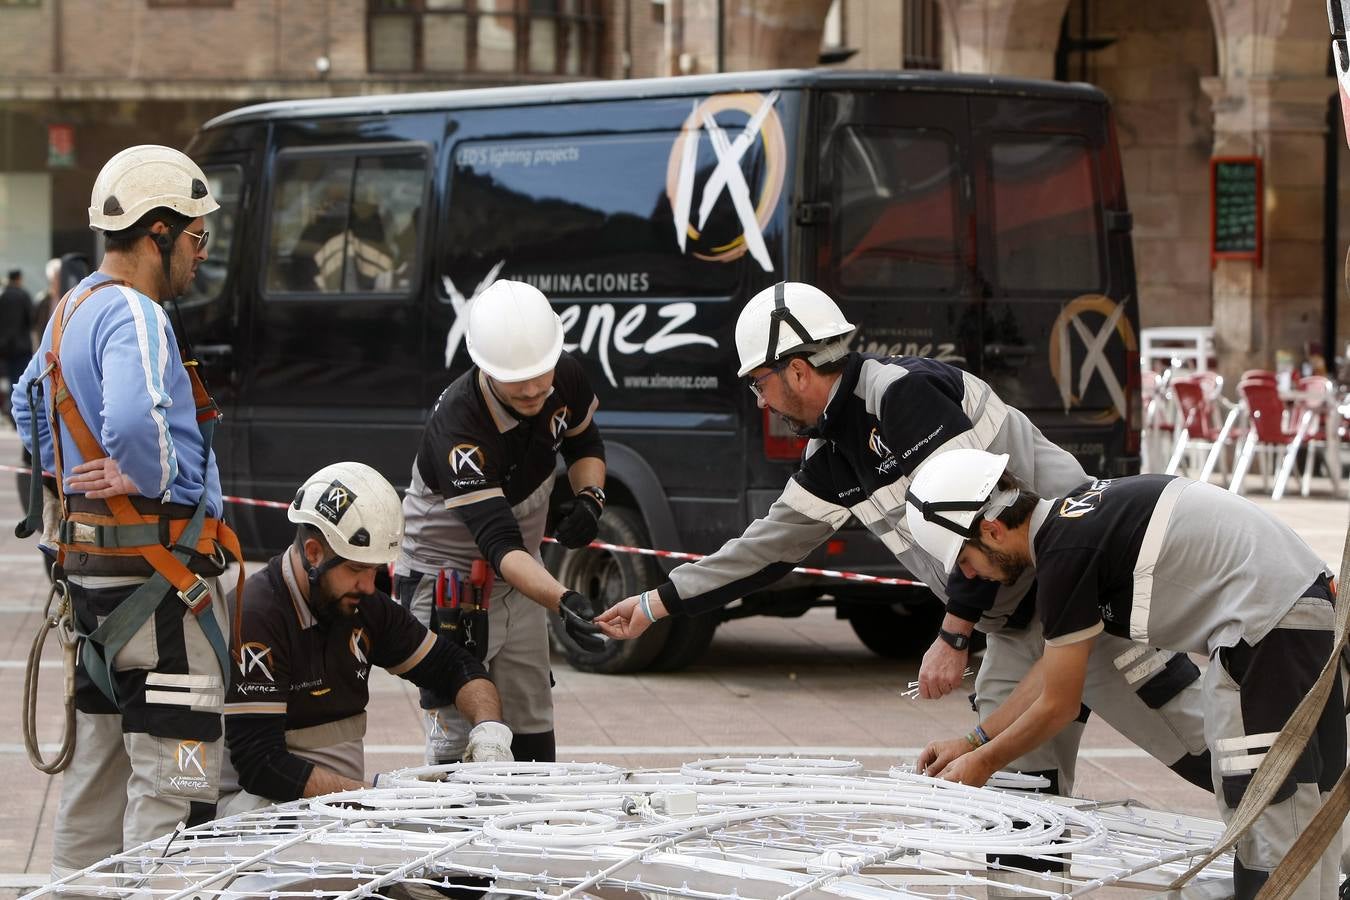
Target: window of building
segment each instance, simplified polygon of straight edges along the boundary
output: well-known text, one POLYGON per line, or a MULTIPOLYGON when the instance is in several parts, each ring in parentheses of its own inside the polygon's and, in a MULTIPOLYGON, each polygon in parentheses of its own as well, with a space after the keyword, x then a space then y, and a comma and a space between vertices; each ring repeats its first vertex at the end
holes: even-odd
POLYGON ((368 0, 368 65, 371 72, 475 72, 487 74, 598 75, 602 18, 598 0, 368 0))
POLYGON ((942 69, 942 45, 940 12, 938 0, 903 0, 903 64, 906 69, 942 69))
POLYGON ((998 284, 1005 290, 1084 292, 1101 289, 1102 281, 1102 240, 1091 152, 1083 138, 1066 135, 1017 136, 1003 135, 995 138, 990 149, 995 232, 994 237, 998 284))
POLYGON ((833 155, 835 192, 831 217, 835 225, 835 262, 842 288, 855 293, 902 294, 913 291, 929 292, 954 289, 958 281, 959 248, 957 227, 958 171, 955 145, 950 135, 937 130, 868 127, 843 128, 833 155))
POLYGON ((282 156, 277 165, 269 238, 266 286, 268 294, 366 294, 407 295, 417 277, 423 205, 428 181, 426 155, 421 149, 357 155, 297 153, 282 156))
POLYGON ((218 168, 207 168, 205 172, 210 192, 220 206, 219 210, 209 216, 205 226, 210 232, 207 258, 198 268, 194 279, 183 299, 184 307, 209 303, 219 297, 227 276, 238 216, 242 182, 242 171, 236 166, 218 168))

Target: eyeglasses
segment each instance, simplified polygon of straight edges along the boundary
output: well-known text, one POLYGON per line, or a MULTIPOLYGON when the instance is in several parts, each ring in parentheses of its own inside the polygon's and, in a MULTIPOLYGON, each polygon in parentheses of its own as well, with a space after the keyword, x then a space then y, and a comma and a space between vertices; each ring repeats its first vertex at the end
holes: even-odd
POLYGON ((210 234, 209 230, 205 230, 199 234, 184 230, 182 233, 196 240, 196 246, 195 251, 199 252, 207 246, 210 234))
POLYGON ((772 365, 769 371, 760 376, 746 376, 746 381, 747 385, 757 400, 763 400, 763 382, 773 374, 781 372, 790 364, 790 360, 786 361, 780 361, 772 365))

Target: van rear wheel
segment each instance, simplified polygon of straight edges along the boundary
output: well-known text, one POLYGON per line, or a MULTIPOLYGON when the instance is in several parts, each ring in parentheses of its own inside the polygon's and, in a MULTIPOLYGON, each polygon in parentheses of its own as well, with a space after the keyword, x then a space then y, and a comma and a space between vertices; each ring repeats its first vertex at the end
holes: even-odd
POLYGON ((695 616, 669 617, 661 622, 669 622, 669 631, 663 647, 648 668, 652 671, 663 672, 679 671, 696 662, 707 650, 711 643, 720 620, 714 613, 695 616))
MULTIPOLYGON (((544 559, 547 567, 563 585, 582 594, 598 607, 597 613, 663 581, 663 573, 652 558, 635 554, 613 552, 591 548, 567 549, 555 544, 545 546, 544 559)), ((640 671, 648 667, 664 647, 670 630, 670 618, 657 622, 636 639, 624 641, 606 640, 604 649, 594 652, 583 650, 566 633, 560 618, 554 615, 549 617, 551 644, 579 671, 607 674, 618 674, 640 671)), ((641 518, 635 511, 620 506, 606 509, 599 523, 598 541, 637 547, 647 546, 648 542, 641 518)))
POLYGON ((923 653, 935 638, 944 614, 944 607, 931 593, 924 591, 928 598, 912 604, 856 604, 848 612, 848 621, 854 632, 868 649, 880 656, 891 659, 907 659, 923 653))

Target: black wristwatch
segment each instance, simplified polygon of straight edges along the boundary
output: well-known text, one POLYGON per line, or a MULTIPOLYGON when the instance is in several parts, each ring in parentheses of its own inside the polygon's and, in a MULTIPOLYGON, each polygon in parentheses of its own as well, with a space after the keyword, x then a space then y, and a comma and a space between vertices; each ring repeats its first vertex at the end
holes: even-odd
POLYGON ((945 630, 940 628, 938 632, 938 636, 955 650, 962 651, 968 649, 970 642, 970 636, 945 630))
POLYGON ((587 494, 591 496, 603 507, 606 502, 606 497, 603 489, 598 486, 586 486, 575 492, 578 494, 587 494))

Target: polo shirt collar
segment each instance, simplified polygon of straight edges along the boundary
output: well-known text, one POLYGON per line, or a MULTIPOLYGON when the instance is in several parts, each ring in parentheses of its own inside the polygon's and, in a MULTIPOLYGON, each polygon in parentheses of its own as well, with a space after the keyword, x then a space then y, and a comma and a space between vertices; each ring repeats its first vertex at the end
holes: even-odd
POLYGON ((1043 498, 1038 500, 1029 518, 1028 535, 1028 548, 1029 556, 1033 566, 1036 562, 1035 542, 1040 529, 1047 519, 1053 507, 1053 501, 1043 498))
POLYGON ((289 548, 282 554, 281 569, 283 579, 289 591, 299 626, 303 630, 311 628, 318 624, 305 597, 300 591, 297 574, 292 563, 293 549, 289 548))

